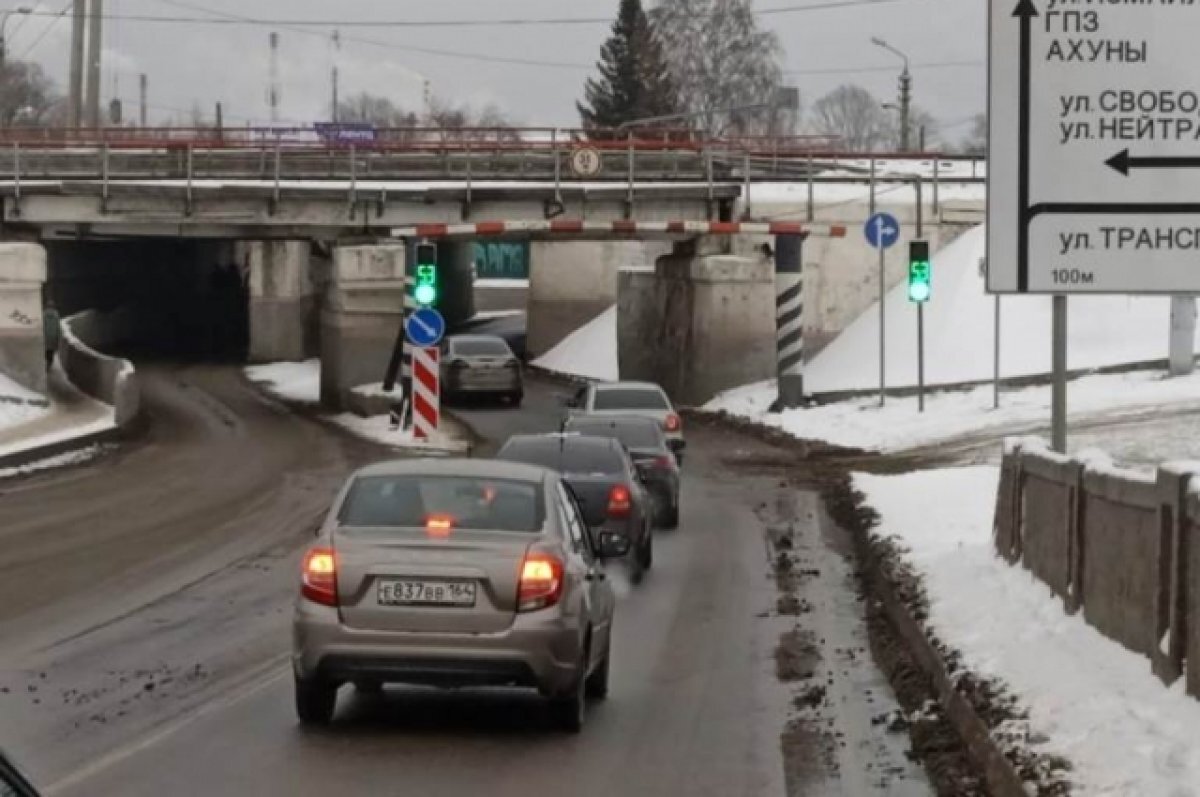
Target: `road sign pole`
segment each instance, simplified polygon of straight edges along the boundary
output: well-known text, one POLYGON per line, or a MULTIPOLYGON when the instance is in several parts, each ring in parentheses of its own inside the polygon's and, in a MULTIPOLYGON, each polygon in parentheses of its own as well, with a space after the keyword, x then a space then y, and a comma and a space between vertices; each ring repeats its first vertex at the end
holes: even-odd
POLYGON ((885 405, 886 396, 885 339, 885 328, 886 314, 885 310, 886 288, 885 259, 885 249, 880 245, 879 252, 879 365, 880 387, 880 408, 885 405))
POLYGON ((1000 359, 1001 353, 1001 295, 996 293, 994 308, 994 367, 993 390, 993 401, 994 409, 999 409, 1001 371, 1000 359))
POLYGON ((1066 454, 1067 438, 1067 346, 1068 314, 1067 295, 1054 295, 1053 300, 1053 359, 1052 416, 1052 449, 1061 454, 1066 454))
POLYGON ((918 368, 918 402, 919 412, 923 413, 925 408, 924 351, 924 302, 917 304, 917 312, 918 368))

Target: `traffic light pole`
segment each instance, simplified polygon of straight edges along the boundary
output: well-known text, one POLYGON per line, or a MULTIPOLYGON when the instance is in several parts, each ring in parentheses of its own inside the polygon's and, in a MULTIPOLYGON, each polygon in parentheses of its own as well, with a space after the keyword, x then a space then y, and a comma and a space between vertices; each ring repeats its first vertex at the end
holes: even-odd
POLYGON ((917 307, 918 366, 918 398, 919 412, 923 413, 925 408, 924 352, 924 303, 920 302, 917 307))

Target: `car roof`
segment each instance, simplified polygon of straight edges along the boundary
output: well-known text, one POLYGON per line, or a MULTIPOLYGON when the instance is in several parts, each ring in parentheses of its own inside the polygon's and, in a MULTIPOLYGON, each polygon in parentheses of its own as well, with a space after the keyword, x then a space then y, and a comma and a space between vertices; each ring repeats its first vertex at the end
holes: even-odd
POLYGON ((447 340, 453 342, 505 342, 504 338, 498 335, 474 334, 461 334, 457 335, 447 336, 447 340))
POLYGON ((393 460, 373 464, 360 469, 354 474, 356 478, 366 476, 459 476, 471 478, 488 478, 535 482, 542 482, 554 472, 541 467, 506 461, 485 459, 449 458, 415 458, 393 460))
POLYGON ((549 442, 560 440, 573 446, 579 446, 601 448, 609 448, 621 445, 616 441, 610 438, 587 436, 571 432, 564 432, 560 433, 528 434, 512 435, 505 445, 516 442, 522 443, 527 442, 549 442))
POLYGON ((585 426, 598 427, 610 427, 625 426, 632 427, 641 426, 658 430, 660 426, 658 421, 648 417, 631 415, 625 416, 618 416, 603 414, 593 414, 587 413, 570 417, 566 422, 569 427, 585 426))
POLYGON ((665 393, 662 387, 656 383, 635 381, 623 381, 621 382, 595 383, 593 386, 597 392, 604 391, 621 389, 648 390, 665 393))

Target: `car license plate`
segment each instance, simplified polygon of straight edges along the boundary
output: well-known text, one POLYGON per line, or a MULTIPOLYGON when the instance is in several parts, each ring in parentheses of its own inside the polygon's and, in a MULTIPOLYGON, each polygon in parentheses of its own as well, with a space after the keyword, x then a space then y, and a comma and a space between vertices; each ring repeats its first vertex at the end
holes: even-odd
POLYGON ((433 581, 405 579, 380 581, 378 585, 378 601, 380 605, 399 606, 442 606, 473 607, 476 602, 476 583, 467 581, 433 581))

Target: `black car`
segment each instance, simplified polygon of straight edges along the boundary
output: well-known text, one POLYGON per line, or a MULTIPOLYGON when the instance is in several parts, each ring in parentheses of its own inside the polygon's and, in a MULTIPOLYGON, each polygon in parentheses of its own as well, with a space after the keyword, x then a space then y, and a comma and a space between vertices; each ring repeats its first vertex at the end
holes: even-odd
POLYGON ((628 537, 630 544, 629 558, 634 582, 640 582, 645 571, 651 568, 653 560, 653 499, 641 474, 623 445, 616 440, 573 433, 558 433, 543 435, 516 435, 510 438, 496 455, 497 459, 536 465, 558 471, 575 495, 588 526, 597 537, 601 532, 612 532, 628 537))
POLYGON ((629 452, 655 498, 657 505, 656 516, 660 526, 674 529, 679 525, 680 471, 677 460, 659 423, 647 418, 579 415, 570 417, 565 423, 564 431, 577 432, 586 436, 606 437, 619 440, 629 452))
POLYGON ((39 797, 37 790, 32 785, 17 769, 17 768, 0 749, 0 797, 39 797))

